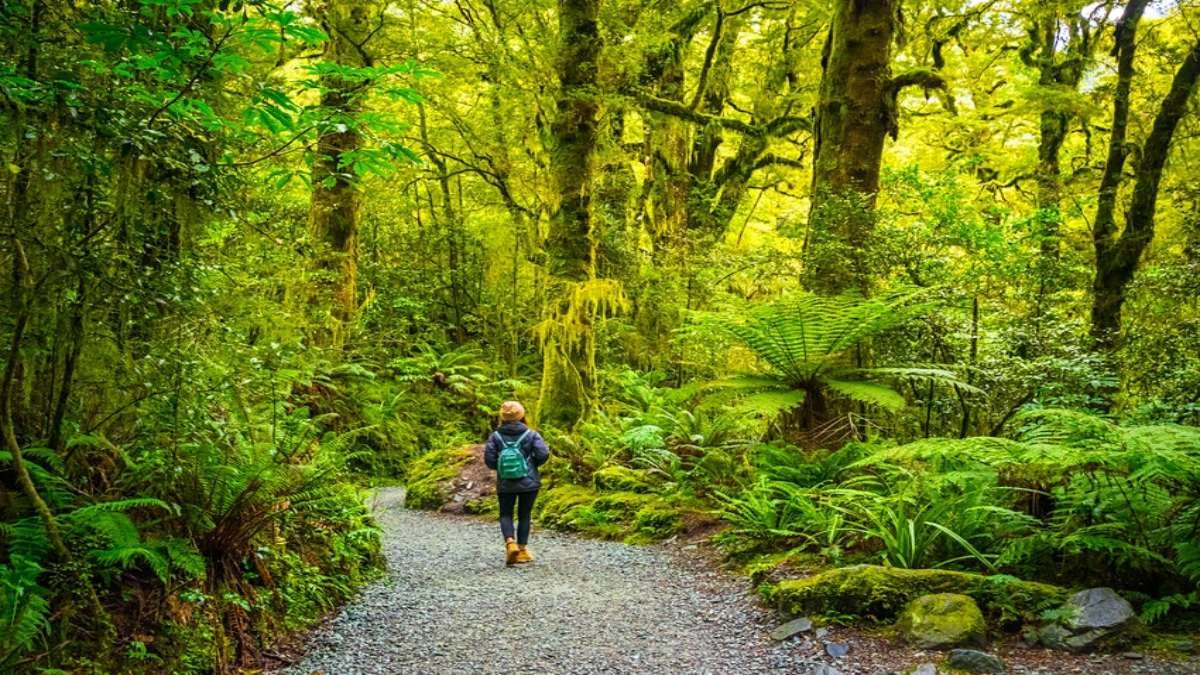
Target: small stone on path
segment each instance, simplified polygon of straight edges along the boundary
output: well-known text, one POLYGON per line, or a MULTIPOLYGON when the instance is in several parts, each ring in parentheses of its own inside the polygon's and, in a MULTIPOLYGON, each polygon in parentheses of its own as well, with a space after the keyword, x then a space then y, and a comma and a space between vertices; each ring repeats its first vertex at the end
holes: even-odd
POLYGON ((845 657, 850 652, 850 647, 848 643, 832 642, 825 643, 825 651, 829 656, 837 658, 845 657))
POLYGON ((812 630, 813 626, 812 621, 806 617, 801 617, 781 625, 773 630, 770 634, 771 638, 778 641, 785 640, 797 634, 812 630))
POLYGON ((1006 665, 1000 658, 982 651, 969 649, 955 649, 950 651, 946 663, 950 668, 971 673, 1002 673, 1006 671, 1006 665))

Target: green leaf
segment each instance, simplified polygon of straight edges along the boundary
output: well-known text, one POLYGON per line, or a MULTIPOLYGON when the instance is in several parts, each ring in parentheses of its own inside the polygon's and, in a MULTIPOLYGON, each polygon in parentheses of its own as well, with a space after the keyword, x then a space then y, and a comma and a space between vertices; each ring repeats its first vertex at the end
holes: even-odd
POLYGON ((890 411, 895 411, 903 408, 906 404, 905 398, 893 389, 884 385, 864 381, 824 379, 823 384, 833 391, 853 400, 881 407, 890 411))

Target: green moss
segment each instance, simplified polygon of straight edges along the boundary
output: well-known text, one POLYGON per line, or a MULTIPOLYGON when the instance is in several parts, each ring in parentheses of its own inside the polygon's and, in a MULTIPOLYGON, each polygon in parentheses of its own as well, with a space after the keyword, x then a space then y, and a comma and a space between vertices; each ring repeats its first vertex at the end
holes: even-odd
POLYGON ((497 495, 493 494, 478 499, 466 501, 463 505, 464 512, 468 514, 498 516, 499 512, 498 500, 497 495))
POLYGON ((409 465, 406 501, 407 506, 419 509, 436 509, 442 506, 448 498, 448 484, 471 458, 471 449, 465 448, 444 449, 431 451, 420 456, 409 465))
POLYGON ((914 570, 868 565, 857 565, 827 571, 804 579, 786 580, 763 590, 769 600, 789 615, 816 614, 828 613, 859 616, 879 621, 890 620, 915 598, 931 593, 960 593, 974 598, 989 615, 1004 623, 1018 619, 1035 619, 1042 610, 1059 605, 1067 595, 1063 589, 1045 584, 1024 581, 1004 575, 991 576, 944 570, 918 569, 914 570))
POLYGON ((749 577, 753 583, 757 585, 773 579, 777 580, 784 576, 795 576, 797 570, 802 570, 826 566, 825 559, 818 553, 794 549, 755 555, 748 558, 743 557, 744 561, 738 567, 739 571, 749 577))
POLYGON ((905 640, 922 648, 940 648, 968 644, 979 645, 985 641, 987 628, 983 615, 974 599, 965 595, 953 593, 939 593, 920 596, 908 604, 897 623, 897 629, 905 640))
POLYGON ((649 471, 636 469, 618 465, 610 465, 599 470, 593 476, 593 483, 596 490, 603 492, 621 492, 650 493, 655 491, 657 481, 649 471))
POLYGON ((666 499, 654 495, 632 492, 599 493, 586 487, 568 484, 559 484, 549 489, 539 498, 535 508, 540 522, 547 527, 578 532, 595 537, 645 543, 664 539, 680 532, 683 527, 683 511, 666 499))
POLYGON ((577 510, 595 501, 597 495, 594 491, 584 487, 570 484, 562 483, 552 487, 539 496, 535 504, 535 511, 540 522, 545 526, 558 529, 571 530, 575 529, 571 524, 577 510))
POLYGON ((638 534, 654 540, 664 539, 677 534, 683 529, 683 519, 680 510, 665 500, 657 500, 644 506, 635 513, 634 524, 638 534))
POLYGON ((596 510, 611 512, 618 514, 625 520, 631 520, 642 507, 655 501, 655 497, 643 494, 631 492, 600 493, 594 502, 596 510))

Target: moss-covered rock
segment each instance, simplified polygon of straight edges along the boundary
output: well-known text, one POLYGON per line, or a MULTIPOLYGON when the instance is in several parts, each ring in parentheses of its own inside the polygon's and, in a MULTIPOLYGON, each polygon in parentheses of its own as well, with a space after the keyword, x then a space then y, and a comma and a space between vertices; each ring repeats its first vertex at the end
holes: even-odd
POLYGON ((905 640, 921 648, 943 648, 964 645, 981 645, 986 639, 986 623, 982 613, 975 601, 970 596, 954 593, 940 593, 920 596, 909 603, 903 611, 897 624, 898 631, 905 640))
POLYGON ((914 570, 870 565, 858 565, 834 569, 802 579, 786 580, 765 589, 764 593, 776 606, 789 615, 836 614, 857 616, 882 621, 891 620, 912 600, 922 595, 937 593, 961 593, 971 597, 984 608, 985 612, 1003 624, 1036 618, 1041 611, 1061 604, 1067 594, 1063 589, 1047 584, 1023 581, 1007 575, 990 576, 945 570, 921 569, 914 570))
POLYGON ((657 500, 647 504, 637 511, 634 517, 635 536, 637 540, 658 541, 675 535, 683 530, 683 516, 680 510, 665 500, 657 500))
POLYGON ((451 483, 461 470, 472 459, 472 448, 462 448, 433 450, 417 458, 409 465, 407 487, 406 506, 419 509, 437 509, 442 507, 449 498, 452 487, 451 483))
POLYGON ((558 484, 545 491, 535 504, 535 512, 542 525, 563 530, 580 532, 591 536, 608 539, 622 539, 637 543, 645 543, 664 539, 680 532, 684 525, 683 511, 669 500, 655 495, 626 491, 602 493, 583 486, 568 484, 558 484))
POLYGON ((659 482, 649 471, 636 469, 618 465, 610 465, 596 471, 593 477, 593 485, 597 491, 606 492, 620 492, 649 493, 654 492, 659 482))
POLYGON ((494 494, 490 494, 479 499, 467 501, 463 505, 464 512, 468 514, 498 516, 499 512, 498 497, 494 494))

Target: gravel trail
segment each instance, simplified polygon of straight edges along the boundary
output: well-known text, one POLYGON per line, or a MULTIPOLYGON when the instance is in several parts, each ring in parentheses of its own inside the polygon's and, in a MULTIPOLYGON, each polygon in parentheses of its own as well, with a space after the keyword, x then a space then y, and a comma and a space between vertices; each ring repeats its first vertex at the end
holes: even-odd
MULTIPOLYGON (((498 527, 493 523, 404 509, 402 488, 378 490, 374 500, 389 571, 384 578, 366 587, 361 595, 310 637, 302 661, 282 670, 289 675, 536 673, 736 674, 787 673, 798 675, 870 675, 909 672, 920 664, 939 661, 941 654, 919 651, 852 628, 821 629, 822 637, 809 634, 774 643, 767 635, 781 620, 758 606, 745 581, 713 569, 700 556, 662 546, 639 547, 536 530, 530 545, 538 560, 531 565, 505 568, 498 527), (849 656, 835 660, 824 653, 830 640, 849 648, 849 656)), ((1197 661, 1126 660, 1120 655, 1084 656, 997 645, 1013 673, 1113 675, 1135 673, 1162 675, 1197 673, 1197 661)))
POLYGON ((298 674, 401 673, 778 673, 807 671, 808 662, 795 659, 784 645, 772 644, 765 635, 776 621, 755 605, 742 582, 682 561, 667 549, 588 540, 535 529, 530 546, 537 559, 532 565, 505 568, 499 530, 494 524, 403 509, 398 491, 381 491, 376 505, 390 571, 311 638, 304 660, 285 671, 298 674))

